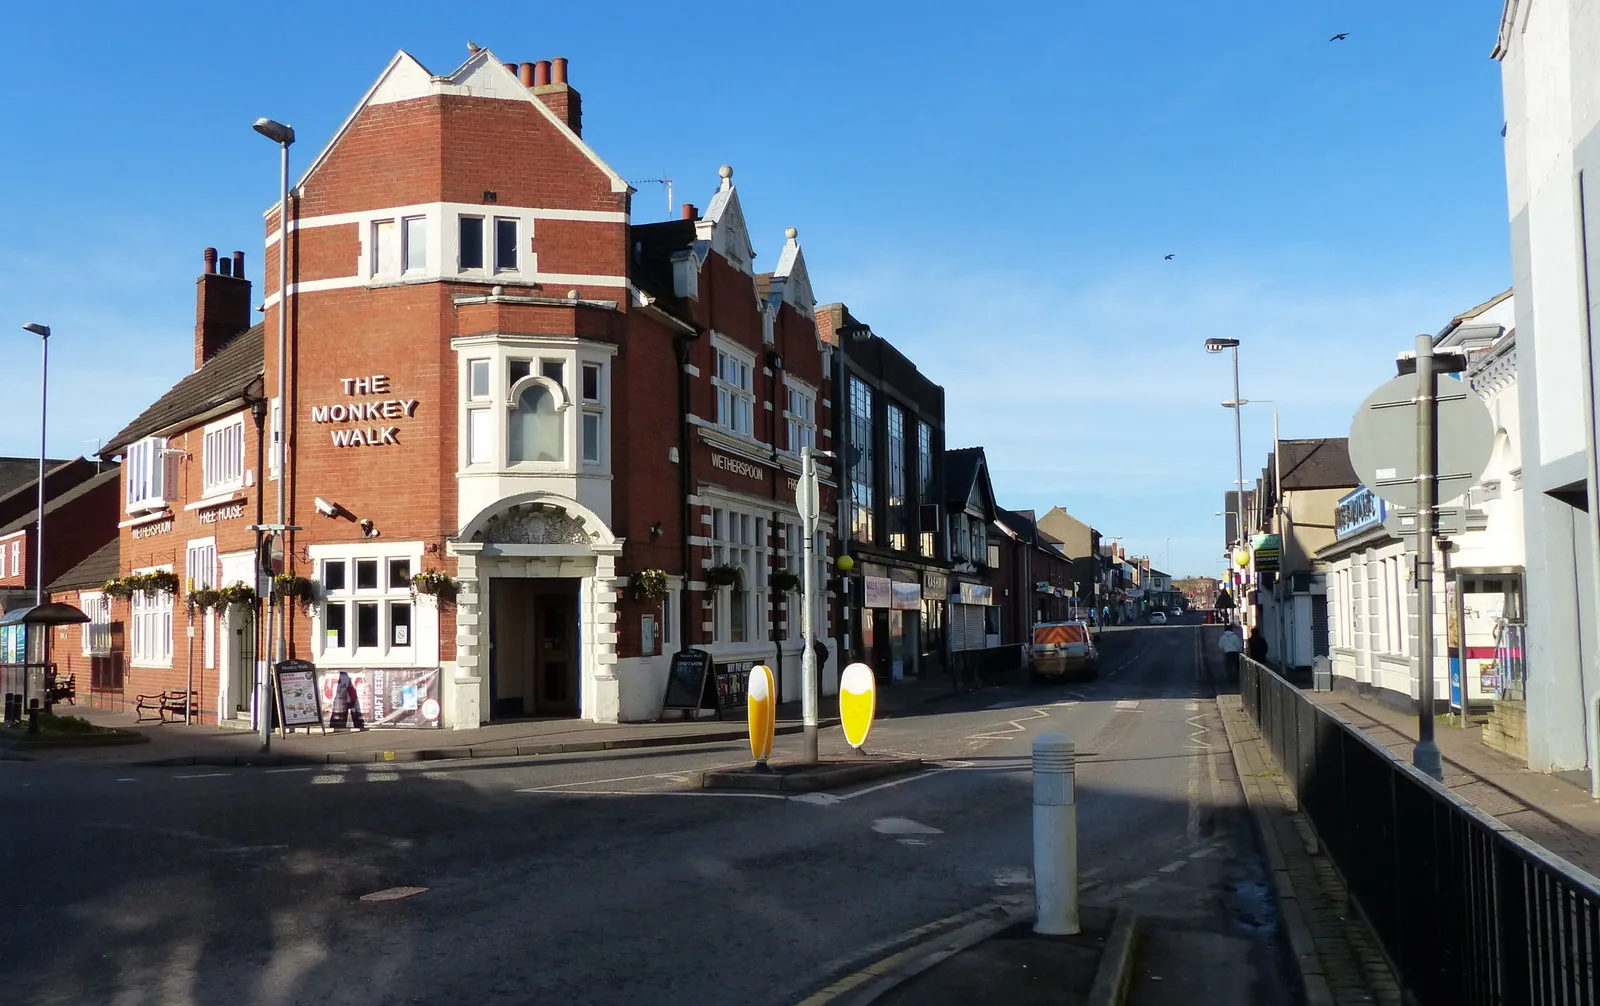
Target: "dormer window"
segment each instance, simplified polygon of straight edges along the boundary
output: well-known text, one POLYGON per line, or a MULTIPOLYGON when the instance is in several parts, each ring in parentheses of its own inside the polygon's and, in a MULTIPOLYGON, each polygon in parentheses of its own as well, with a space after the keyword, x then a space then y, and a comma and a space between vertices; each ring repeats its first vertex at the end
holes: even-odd
POLYGON ((180 452, 167 452, 165 438, 150 437, 128 446, 124 466, 126 491, 125 496, 127 513, 136 513, 167 508, 170 494, 176 494, 178 485, 177 456, 180 452))

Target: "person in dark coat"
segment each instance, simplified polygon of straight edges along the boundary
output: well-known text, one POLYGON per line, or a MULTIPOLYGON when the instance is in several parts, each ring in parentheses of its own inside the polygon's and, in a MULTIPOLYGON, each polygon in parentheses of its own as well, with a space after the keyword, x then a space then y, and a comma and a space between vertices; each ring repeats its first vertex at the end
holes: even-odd
POLYGON ((1268 653, 1268 644, 1259 626, 1251 630, 1247 643, 1247 649, 1250 659, 1259 663, 1265 663, 1268 653))

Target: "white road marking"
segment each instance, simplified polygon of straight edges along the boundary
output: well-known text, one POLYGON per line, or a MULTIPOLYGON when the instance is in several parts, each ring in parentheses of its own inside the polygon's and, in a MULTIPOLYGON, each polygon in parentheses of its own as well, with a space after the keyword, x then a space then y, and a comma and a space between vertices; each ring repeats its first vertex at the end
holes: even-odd
POLYGON ((316 776, 312 780, 312 784, 316 785, 333 784, 339 784, 345 782, 345 776, 338 774, 325 774, 316 776))
MULTIPOLYGON (((584 781, 579 781, 518 789, 513 792, 532 793, 557 792, 577 787, 607 785, 624 782, 632 782, 649 779, 662 779, 680 781, 688 781, 681 773, 649 773, 637 775, 584 781)), ((743 761, 710 767, 706 771, 714 771, 745 766, 749 763, 743 761)))
POLYGON ((925 840, 910 838, 902 838, 897 840, 901 844, 909 846, 925 846, 928 844, 925 840))
POLYGON ((1183 868, 1188 865, 1189 860, 1186 859, 1173 862, 1159 868, 1159 872, 1169 874, 1183 868))
POLYGON ((184 780, 223 777, 230 775, 230 773, 222 772, 215 772, 211 773, 205 773, 177 775, 172 778, 184 780))
POLYGON ((816 792, 792 796, 787 799, 796 802, 822 806, 833 804, 839 802, 839 797, 835 794, 823 792, 816 792))
POLYGON ((1189 859, 1200 859, 1208 856, 1217 850, 1217 843, 1212 844, 1201 848, 1194 851, 1189 854, 1189 859))
POLYGON ((925 779, 954 770, 973 767, 973 762, 950 762, 928 771, 909 774, 842 795, 836 797, 836 802, 850 800, 876 792, 908 783, 925 779))
POLYGON ((366 776, 366 780, 372 782, 392 782, 399 781, 400 777, 399 773, 391 771, 380 771, 376 772, 368 772, 366 776))
POLYGON ((398 886, 362 895, 359 899, 364 902, 383 902, 404 899, 426 892, 429 888, 408 886, 398 886))
POLYGON ((1185 704, 1186 711, 1195 712, 1200 711, 1200 706, 1198 702, 1189 702, 1185 704))
POLYGON ((942 830, 907 818, 895 817, 888 817, 875 820, 871 829, 880 834, 895 835, 930 835, 943 834, 942 830))
POLYGON ((995 885, 1003 887, 1031 885, 1033 879, 1031 869, 1025 868, 1010 868, 999 871, 993 877, 995 885))
POLYGON ((1149 876, 1124 885, 1125 889, 1131 891, 1138 890, 1156 883, 1159 878, 1155 876, 1149 876))
POLYGON ((268 769, 263 770, 264 774, 297 773, 312 771, 316 770, 317 766, 293 766, 268 769))
POLYGON ((1115 704, 1115 708, 1119 710, 1138 710, 1140 705, 1140 700, 1118 700, 1115 704))
POLYGON ((133 782, 138 781, 132 777, 123 777, 116 780, 118 782, 133 782))

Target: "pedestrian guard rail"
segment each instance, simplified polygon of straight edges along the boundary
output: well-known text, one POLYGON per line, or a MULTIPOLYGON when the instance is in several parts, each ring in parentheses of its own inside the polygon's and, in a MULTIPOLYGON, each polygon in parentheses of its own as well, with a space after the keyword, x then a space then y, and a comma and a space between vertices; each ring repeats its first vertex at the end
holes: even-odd
POLYGON ((1459 797, 1390 752, 1262 664, 1245 657, 1239 681, 1243 705, 1273 753, 1328 854, 1418 1006, 1600 1006, 1600 880, 1551 853, 1459 797))

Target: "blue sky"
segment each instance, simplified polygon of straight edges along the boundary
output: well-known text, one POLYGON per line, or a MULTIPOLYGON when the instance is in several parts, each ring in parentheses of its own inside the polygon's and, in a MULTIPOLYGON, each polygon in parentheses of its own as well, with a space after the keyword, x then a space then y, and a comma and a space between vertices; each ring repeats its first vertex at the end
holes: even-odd
MULTIPOLYGON (((206 3, 26 5, 8 12, 0 53, 13 71, 13 100, 0 104, 0 184, 10 197, 0 220, 0 453, 28 456, 37 450, 37 341, 15 327, 27 319, 53 324, 51 454, 88 453, 192 366, 193 285, 204 246, 243 250, 259 284, 263 209, 276 197, 276 153, 249 125, 262 114, 295 124, 303 167, 400 47, 441 73, 463 61, 469 38, 511 61, 566 56, 584 101, 586 139, 627 179, 674 178, 676 200, 706 204, 722 162, 733 164, 762 268, 775 263, 785 226, 797 226, 819 299, 844 302, 946 387, 950 446, 985 445, 1002 506, 1044 509, 1058 503, 1134 549, 1164 555, 1176 574, 1220 568, 1220 500, 1234 469, 1227 363, 1200 348, 1208 335, 1242 338, 1243 395, 1279 401, 1285 437, 1342 436, 1364 394, 1393 373, 1393 354, 1509 285, 1499 68, 1489 57, 1501 4, 1493 0, 1076 3, 699 5, 619 2, 603 5, 312 4, 286 0, 271 9, 295 30, 275 32, 258 5, 206 3)), ((1271 441, 1271 412, 1246 410, 1246 471, 1263 466, 1271 441)), ((661 187, 639 184, 636 219, 667 216, 661 187)))

